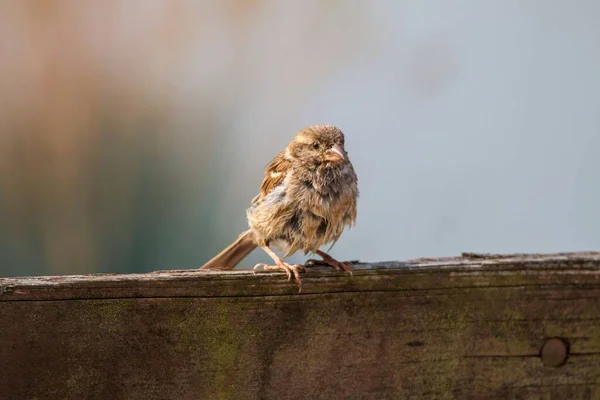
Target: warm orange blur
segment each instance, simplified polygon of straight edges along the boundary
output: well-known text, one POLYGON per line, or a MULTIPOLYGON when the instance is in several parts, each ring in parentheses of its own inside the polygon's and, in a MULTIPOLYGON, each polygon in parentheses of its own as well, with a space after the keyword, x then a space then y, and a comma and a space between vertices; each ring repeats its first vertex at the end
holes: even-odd
MULTIPOLYGON (((0 175, 2 254, 2 274, 51 273, 69 273, 113 270, 143 264, 143 260, 134 260, 141 247, 156 246, 151 233, 139 244, 140 229, 150 228, 168 212, 156 202, 156 197, 175 189, 166 180, 162 170, 169 149, 159 144, 168 134, 172 104, 169 94, 175 72, 192 40, 185 33, 201 22, 192 19, 183 7, 174 7, 175 2, 164 2, 160 10, 136 10, 120 1, 85 2, 32 0, 0 3, 0 53, 4 55, 0 59, 0 175)), ((203 115, 195 129, 200 147, 213 135, 213 114, 209 112, 203 115)))

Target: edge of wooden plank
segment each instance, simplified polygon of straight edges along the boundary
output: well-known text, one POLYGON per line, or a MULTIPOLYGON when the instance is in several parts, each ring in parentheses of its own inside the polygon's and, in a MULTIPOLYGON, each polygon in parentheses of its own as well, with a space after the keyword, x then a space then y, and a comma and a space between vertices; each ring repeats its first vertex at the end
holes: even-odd
MULTIPOLYGON (((315 265, 302 277, 304 282, 303 295, 354 291, 390 291, 448 289, 464 287, 473 287, 545 285, 600 285, 600 251, 542 254, 490 254, 464 253, 458 257, 432 258, 370 263, 352 262, 353 275, 335 272, 331 268, 315 265)), ((0 301, 57 300, 160 297, 233 297, 298 294, 297 286, 285 279, 283 274, 262 272, 254 274, 252 270, 244 269, 229 271, 203 271, 193 269, 189 270, 166 270, 133 274, 103 274, 20 277, 0 278, 0 301)))

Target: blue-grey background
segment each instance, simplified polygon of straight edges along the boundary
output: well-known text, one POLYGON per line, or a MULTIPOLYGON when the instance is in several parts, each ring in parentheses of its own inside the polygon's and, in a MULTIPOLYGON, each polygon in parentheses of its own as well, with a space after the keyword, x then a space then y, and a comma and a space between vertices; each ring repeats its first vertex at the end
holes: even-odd
MULTIPOLYGON (((600 3, 590 0, 545 0, 233 1, 150 0, 143 2, 14 1, 0 2, 0 275, 54 274, 196 268, 228 244, 246 226, 245 209, 259 187, 264 166, 304 126, 317 123, 336 124, 347 134, 347 149, 358 173, 361 193, 357 226, 345 233, 330 254, 341 259, 384 260, 457 254, 463 251, 494 252, 546 252, 595 249, 600 238, 600 189, 598 183, 600 122, 600 3)), ((258 250, 241 267, 269 259, 258 250)))

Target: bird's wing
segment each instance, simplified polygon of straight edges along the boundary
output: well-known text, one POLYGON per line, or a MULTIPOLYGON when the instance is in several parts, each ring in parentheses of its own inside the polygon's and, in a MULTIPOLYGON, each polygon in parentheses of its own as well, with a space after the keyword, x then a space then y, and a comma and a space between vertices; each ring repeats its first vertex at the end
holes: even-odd
POLYGON ((264 198, 271 190, 283 182, 292 163, 284 157, 286 152, 282 151, 269 163, 265 169, 265 176, 260 187, 260 194, 254 198, 253 203, 260 199, 264 198))

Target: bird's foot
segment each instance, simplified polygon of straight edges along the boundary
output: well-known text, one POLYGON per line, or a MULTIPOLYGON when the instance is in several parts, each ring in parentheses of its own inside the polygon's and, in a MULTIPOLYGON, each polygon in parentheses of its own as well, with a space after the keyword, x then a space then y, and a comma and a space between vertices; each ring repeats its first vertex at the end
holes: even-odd
POLYGON ((306 264, 323 264, 328 265, 334 267, 337 271, 350 273, 352 276, 352 271, 349 266, 345 263, 338 261, 326 253, 319 250, 317 254, 322 257, 322 260, 311 259, 306 262, 306 264))
POLYGON ((262 263, 257 264, 254 268, 255 272, 261 269, 264 271, 284 271, 286 274, 288 282, 293 274, 293 275, 297 284, 299 288, 300 293, 302 288, 302 283, 299 271, 302 270, 306 271, 304 265, 298 264, 290 264, 282 261, 274 265, 270 265, 262 263))

